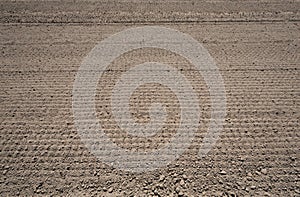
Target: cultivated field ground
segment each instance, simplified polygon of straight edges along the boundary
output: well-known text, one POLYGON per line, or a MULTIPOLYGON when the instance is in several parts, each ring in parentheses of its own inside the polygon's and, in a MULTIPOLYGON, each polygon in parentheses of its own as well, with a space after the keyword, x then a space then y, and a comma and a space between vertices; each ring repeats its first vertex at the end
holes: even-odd
POLYGON ((2 1, 0 3, 0 184, 0 196, 182 196, 300 196, 300 190, 300 132, 300 1, 296 0, 181 0, 156 0, 70 1, 66 0, 50 1, 2 1), (206 48, 215 61, 223 78, 226 94, 226 116, 222 131, 217 142, 204 158, 199 158, 197 154, 207 129, 211 110, 209 88, 198 71, 183 57, 170 51, 156 48, 143 48, 130 51, 117 58, 102 75, 97 87, 96 102, 96 116, 107 132, 107 136, 120 147, 134 151, 149 151, 157 149, 169 142, 180 122, 180 106, 176 96, 170 89, 155 83, 141 86, 132 94, 130 102, 132 118, 138 123, 146 123, 150 121, 149 108, 153 101, 162 103, 168 113, 163 130, 148 138, 133 137, 120 130, 111 112, 110 99, 112 89, 118 78, 132 66, 150 61, 161 62, 171 65, 188 78, 196 91, 201 112, 200 126, 189 148, 177 159, 166 166, 150 172, 134 173, 120 170, 98 160, 83 143, 74 124, 74 116, 72 108, 72 91, 76 75, 83 60, 95 46, 99 42, 127 28, 144 26, 158 26, 172 28, 191 36, 206 48))

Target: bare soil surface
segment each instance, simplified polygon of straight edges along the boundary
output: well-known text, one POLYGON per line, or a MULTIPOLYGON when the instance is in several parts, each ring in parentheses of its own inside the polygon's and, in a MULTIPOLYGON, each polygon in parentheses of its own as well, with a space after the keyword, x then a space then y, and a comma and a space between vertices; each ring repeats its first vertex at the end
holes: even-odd
POLYGON ((0 196, 7 196, 206 196, 300 196, 299 136, 300 124, 300 11, 300 2, 279 0, 244 1, 240 0, 224 1, 155 0, 142 2, 134 0, 104 1, 0 1, 0 8, 0 163, 0 196), (201 140, 206 132, 211 109, 208 88, 201 76, 184 58, 169 51, 152 48, 145 48, 128 52, 112 63, 97 87, 96 103, 97 117, 108 131, 108 135, 118 146, 132 150, 145 150, 156 149, 168 142, 179 124, 180 107, 175 95, 168 89, 157 84, 141 86, 132 96, 131 107, 133 118, 140 123, 149 121, 147 110, 154 99, 168 106, 167 128, 150 139, 135 138, 120 132, 112 117, 107 99, 112 91, 104 87, 114 86, 113 79, 117 78, 129 67, 144 61, 158 61, 167 63, 173 66, 190 79, 200 98, 199 105, 201 109, 201 127, 189 149, 179 158, 167 166, 151 172, 139 173, 126 172, 113 168, 97 159, 82 142, 76 130, 72 108, 72 91, 75 78, 82 61, 98 42, 126 28, 153 25, 172 28, 188 34, 204 45, 216 62, 224 81, 227 101, 227 113, 221 134, 217 143, 205 158, 199 158, 196 153, 201 144, 201 140))

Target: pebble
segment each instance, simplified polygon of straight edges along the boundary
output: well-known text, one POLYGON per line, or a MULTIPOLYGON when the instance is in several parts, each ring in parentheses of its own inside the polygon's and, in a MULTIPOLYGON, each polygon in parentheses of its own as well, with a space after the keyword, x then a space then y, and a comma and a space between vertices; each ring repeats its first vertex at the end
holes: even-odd
POLYGON ((163 188, 163 184, 158 184, 154 187, 157 188, 163 188))
POLYGON ((223 170, 219 173, 222 175, 226 175, 227 174, 226 171, 223 170))
POLYGON ((252 189, 256 189, 256 186, 252 185, 254 186, 249 187, 252 189))
POLYGON ((221 191, 217 191, 216 193, 215 191, 215 196, 219 197, 222 196, 223 196, 223 192, 221 191))
POLYGON ((244 162, 246 160, 245 157, 240 157, 240 161, 244 162))
POLYGON ((262 174, 266 175, 267 173, 267 169, 262 169, 261 172, 262 174))
POLYGON ((163 181, 165 178, 165 176, 164 175, 160 175, 159 181, 163 181))
POLYGON ((233 191, 229 191, 226 193, 230 196, 234 196, 233 197, 237 196, 236 193, 232 192, 233 191))
POLYGON ((184 180, 181 180, 180 183, 181 186, 184 186, 185 184, 184 180))
POLYGON ((150 187, 146 186, 145 185, 144 190, 149 190, 149 188, 150 187))
POLYGON ((291 160, 294 161, 296 160, 296 157, 290 157, 291 160))
POLYGON ((174 178, 174 182, 176 183, 180 181, 180 179, 178 178, 174 178))
POLYGON ((113 188, 112 187, 108 189, 108 192, 111 193, 113 192, 113 188))
POLYGON ((264 192, 262 196, 270 197, 272 195, 270 193, 266 192, 264 192))

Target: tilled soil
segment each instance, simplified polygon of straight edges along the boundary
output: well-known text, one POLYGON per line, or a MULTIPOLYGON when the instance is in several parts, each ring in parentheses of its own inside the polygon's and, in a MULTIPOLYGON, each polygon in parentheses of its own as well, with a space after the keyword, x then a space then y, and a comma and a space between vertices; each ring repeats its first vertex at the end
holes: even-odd
POLYGON ((0 1, 0 44, 1 48, 0 81, 1 85, 0 104, 0 131, 1 137, 0 192, 1 196, 61 195, 66 196, 240 196, 300 196, 299 177, 300 80, 299 19, 300 1, 260 1, 164 1, 158 0, 143 2, 121 1, 44 1, 0 1), (209 52, 216 62, 224 81, 227 102, 225 122, 218 141, 206 157, 200 159, 197 154, 207 129, 211 110, 209 90, 201 75, 186 59, 169 51, 155 48, 144 48, 128 52, 115 60, 104 73, 97 86, 96 103, 96 116, 107 131, 107 135, 120 147, 136 151, 147 151, 156 149, 169 142, 180 122, 180 106, 176 97, 169 89, 158 84, 143 85, 133 94, 130 101, 132 117, 138 122, 147 123, 150 118, 148 110, 153 101, 158 101, 166 106, 167 118, 163 131, 148 139, 133 137, 121 131, 112 117, 109 99, 114 81, 132 66, 148 61, 163 62, 173 66, 189 79, 198 94, 201 113, 200 127, 190 147, 181 157, 162 168, 150 172, 138 173, 127 172, 114 168, 95 157, 83 143, 75 127, 72 106, 72 91, 76 75, 83 60, 98 42, 116 33, 131 27, 139 27, 153 25, 172 28, 188 34, 201 43, 209 52))

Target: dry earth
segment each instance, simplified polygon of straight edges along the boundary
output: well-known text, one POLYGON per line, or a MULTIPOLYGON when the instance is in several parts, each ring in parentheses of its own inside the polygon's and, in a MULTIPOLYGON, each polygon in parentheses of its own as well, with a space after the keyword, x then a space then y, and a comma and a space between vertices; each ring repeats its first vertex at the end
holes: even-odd
POLYGON ((58 195, 67 196, 300 196, 299 136, 300 122, 300 53, 299 49, 300 27, 300 1, 271 0, 251 1, 236 0, 228 1, 151 0, 142 2, 137 0, 99 1, 0 1, 0 8, 0 91, 0 196, 54 196, 58 195), (197 151, 207 127, 210 111, 208 88, 198 72, 182 57, 165 50, 144 48, 126 53, 114 62, 98 84, 96 100, 97 116, 101 122, 107 129, 113 141, 123 148, 143 150, 158 148, 162 143, 167 143, 179 123, 178 116, 180 108, 175 95, 166 88, 156 84, 142 86, 132 96, 132 113, 137 122, 149 122, 148 108, 152 100, 157 100, 168 106, 167 128, 150 139, 137 139, 120 132, 112 119, 108 100, 111 91, 105 88, 113 85, 113 79, 118 78, 128 67, 144 61, 161 61, 174 66, 190 79, 193 86, 198 92, 202 111, 201 126, 190 148, 177 160, 165 167, 151 172, 135 173, 121 171, 103 163, 90 153, 81 141, 74 124, 72 105, 72 89, 76 74, 83 59, 98 42, 126 28, 146 25, 155 25, 173 28, 190 35, 204 45, 215 60, 223 77, 226 90, 227 104, 227 113, 223 130, 217 143, 205 158, 197 158, 197 151))

